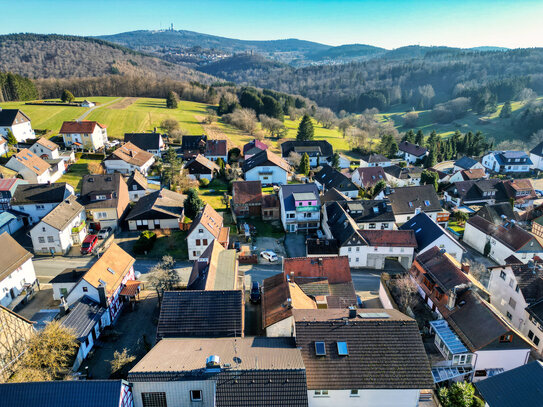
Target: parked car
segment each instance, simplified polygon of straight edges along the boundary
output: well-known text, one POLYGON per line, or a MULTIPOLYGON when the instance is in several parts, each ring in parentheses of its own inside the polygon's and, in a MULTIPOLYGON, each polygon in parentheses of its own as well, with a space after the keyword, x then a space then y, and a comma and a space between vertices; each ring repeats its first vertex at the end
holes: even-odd
POLYGON ((257 281, 253 281, 251 290, 250 295, 250 302, 255 304, 260 303, 261 299, 261 295, 260 286, 258 282, 257 281))
POLYGON ((92 251, 95 247, 98 241, 98 237, 95 235, 87 235, 83 242, 81 246, 81 254, 88 254, 92 252, 92 251))
POLYGON ((241 245, 239 241, 235 241, 233 245, 233 247, 238 253, 241 249, 241 245))
POLYGON ((259 255, 270 262, 276 261, 278 260, 278 256, 272 251, 270 250, 266 250, 268 251, 262 251, 259 255))
POLYGON ((98 239, 105 239, 110 236, 111 232, 112 234, 112 229, 111 227, 107 227, 100 230, 97 235, 98 239))

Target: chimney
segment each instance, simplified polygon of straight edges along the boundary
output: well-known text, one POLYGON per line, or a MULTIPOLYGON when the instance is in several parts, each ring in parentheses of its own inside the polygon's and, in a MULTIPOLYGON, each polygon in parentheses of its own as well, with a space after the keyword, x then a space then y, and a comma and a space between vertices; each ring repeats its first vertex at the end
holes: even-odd
POLYGON ((350 319, 355 318, 356 318, 356 307, 352 306, 351 306, 347 309, 349 309, 349 313, 348 315, 350 319))
POLYGON ((220 372, 221 368, 220 363, 220 357, 217 355, 210 355, 210 356, 206 358, 206 371, 209 372, 220 372))
POLYGON ((456 288, 451 289, 448 296, 447 308, 450 310, 454 309, 456 301, 457 294, 456 293, 456 288))
POLYGON ((60 313, 59 316, 61 317, 67 314, 69 309, 69 308, 64 296, 61 297, 61 302, 59 306, 60 313))
POLYGON ((470 270, 470 266, 469 263, 462 263, 461 265, 461 269, 465 274, 469 274, 470 270))
POLYGON ((107 308, 107 301, 106 286, 104 285, 100 285, 98 288, 99 300, 101 306, 105 308, 107 308))

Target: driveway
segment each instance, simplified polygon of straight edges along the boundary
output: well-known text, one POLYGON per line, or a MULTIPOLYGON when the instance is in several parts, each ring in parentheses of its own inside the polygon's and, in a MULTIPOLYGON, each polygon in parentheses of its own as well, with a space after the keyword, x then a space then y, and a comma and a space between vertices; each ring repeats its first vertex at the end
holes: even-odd
POLYGON ((159 313, 157 297, 155 291, 142 291, 140 294, 140 300, 137 305, 135 311, 129 311, 128 307, 124 309, 115 326, 113 326, 113 330, 117 334, 116 338, 106 341, 104 336, 99 338, 99 346, 96 347, 91 357, 83 362, 80 371, 85 372, 87 367, 92 379, 108 379, 110 376, 110 361, 113 360, 114 351, 122 352, 125 347, 128 351, 128 354, 137 357, 130 365, 130 369, 155 345, 157 321, 159 313))
POLYGON ((259 263, 266 264, 270 262, 260 256, 260 251, 270 250, 274 251, 277 255, 279 260, 277 261, 280 263, 282 257, 286 257, 285 248, 281 239, 274 238, 270 237, 256 237, 253 248, 253 253, 258 254, 259 263))
POLYGON ((306 257, 306 253, 305 236, 304 234, 292 233, 287 233, 285 237, 284 244, 286 251, 287 257, 306 257))

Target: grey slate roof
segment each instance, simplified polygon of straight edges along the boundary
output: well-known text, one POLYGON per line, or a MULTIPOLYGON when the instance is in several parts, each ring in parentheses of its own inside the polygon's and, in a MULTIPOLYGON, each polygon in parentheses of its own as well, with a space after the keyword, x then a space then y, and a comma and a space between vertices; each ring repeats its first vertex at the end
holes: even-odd
POLYGON ((332 187, 339 191, 358 191, 359 188, 346 176, 340 172, 328 165, 324 165, 320 171, 314 175, 314 180, 318 182, 323 185, 325 190, 330 190, 332 187))
POLYGON ((304 150, 308 150, 308 154, 316 156, 318 152, 319 156, 324 158, 333 155, 333 147, 328 141, 324 140, 313 140, 305 141, 289 140, 281 144, 282 157, 287 158, 291 152, 296 150, 300 151, 304 150), (309 154, 309 150, 313 150, 315 152, 313 154, 309 154))
POLYGON ((454 165, 467 170, 472 168, 472 167, 478 163, 478 161, 471 158, 467 156, 463 156, 463 157, 457 160, 454 164, 454 165))
POLYGON ((538 156, 543 157, 543 142, 541 142, 533 148, 530 152, 530 153, 538 156))
POLYGON ((519 218, 518 214, 513 210, 510 203, 506 202, 490 205, 486 205, 479 210, 475 214, 490 222, 497 223, 501 223, 503 220, 503 216, 510 220, 518 220, 519 218))
POLYGON ((153 192, 140 198, 136 203, 127 216, 125 220, 152 219, 163 219, 178 218, 182 217, 184 209, 184 202, 186 196, 163 188, 161 190, 153 192))
POLYGON ((336 239, 340 247, 344 245, 363 245, 367 243, 365 241, 358 232, 358 227, 356 223, 338 202, 332 202, 326 206, 326 208, 328 219, 328 225, 333 238, 336 239))
POLYGON ((0 400, 2 400, 2 405, 13 407, 42 407, 46 406, 57 407, 119 407, 121 398, 121 393, 122 385, 127 383, 121 380, 74 380, 72 381, 59 381, 18 383, 0 384, 0 400))
POLYGON ((368 154, 370 155, 366 155, 362 156, 362 160, 369 163, 389 162, 390 162, 390 159, 381 154, 368 154))
POLYGON ((62 321, 62 325, 73 330, 79 342, 84 342, 95 326, 100 320, 106 309, 102 307, 88 296, 84 296, 78 301, 74 305, 66 316, 62 321))
POLYGON ((504 188, 502 180, 496 179, 480 179, 478 180, 469 180, 456 182, 447 188, 447 192, 452 195, 458 197, 464 201, 470 202, 485 201, 492 199, 498 202, 508 202, 508 197, 504 188), (484 196, 483 192, 490 192, 494 193, 494 196, 484 196))
POLYGON ((0 127, 10 127, 14 124, 14 120, 15 120, 19 112, 20 112, 23 117, 30 121, 30 117, 29 119, 23 112, 18 109, 0 109, 0 127))
POLYGON ((241 290, 203 291, 190 291, 168 291, 164 292, 157 329, 157 340, 164 338, 203 337, 239 337, 243 332, 242 309, 243 305, 243 294, 241 290))
POLYGON ((402 141, 398 146, 399 150, 400 151, 419 157, 425 155, 428 150, 427 149, 423 147, 406 141, 402 141))
POLYGON ((380 222, 394 222, 395 218, 390 204, 383 200, 354 200, 352 201, 339 203, 353 219, 357 223, 380 222))
POLYGON ((12 205, 40 204, 47 203, 61 203, 69 193, 66 188, 66 183, 53 183, 51 184, 20 184, 15 191, 12 201, 12 205))
POLYGON ((434 212, 442 210, 440 202, 434 187, 431 185, 423 185, 419 186, 412 186, 399 188, 395 188, 393 193, 391 193, 388 197, 395 215, 402 214, 410 214, 415 212, 416 208, 420 207, 421 210, 427 212, 434 212))
POLYGON ((454 242, 464 251, 463 247, 444 229, 435 222, 427 215, 423 211, 409 220, 397 229, 402 230, 413 230, 417 241, 418 251, 422 251, 440 237, 444 235, 454 242))
POLYGON ((389 309, 364 309, 357 312, 371 315, 376 313, 375 317, 361 317, 349 318, 347 324, 344 319, 350 314, 348 309, 324 309, 310 310, 292 309, 296 327, 296 344, 301 350, 306 370, 308 390, 323 389, 335 390, 348 389, 432 389, 434 384, 429 365, 416 321, 395 310, 389 309), (327 353, 323 356, 317 356, 315 350, 315 341, 323 341, 327 353), (338 354, 337 342, 346 342, 348 355, 342 356, 338 354), (382 313, 387 314, 386 318, 377 316, 382 313))
POLYGON ((161 133, 125 133, 124 137, 124 141, 132 143, 141 149, 146 151, 151 150, 160 150, 160 145, 161 133))
POLYGON ((351 198, 345 195, 336 189, 335 188, 331 188, 326 191, 321 198, 321 203, 338 201, 351 200, 351 198))
POLYGON ((75 196, 72 195, 58 205, 42 219, 42 223, 43 222, 60 231, 62 231, 66 227, 78 216, 79 216, 84 209, 84 207, 78 203, 75 196))
POLYGON ((475 386, 487 404, 491 407, 518 407, 522 406, 539 407, 543 407, 543 364, 539 361, 534 361, 530 363, 502 373, 497 375, 475 383, 475 386))
POLYGON ((119 172, 112 174, 104 174, 84 175, 82 180, 81 193, 81 202, 87 209, 108 208, 117 208, 121 186, 121 183, 126 183, 119 172), (99 200, 93 200, 94 195, 104 195, 111 196, 111 199, 99 200))
POLYGON ((543 264, 530 261, 526 264, 511 264, 510 266, 515 276, 519 288, 522 292, 525 301, 529 304, 543 299, 543 264))
MULTIPOLYGON (((319 191, 315 183, 308 183, 304 184, 294 184, 282 185, 281 188, 283 200, 283 206, 286 211, 295 211, 295 203, 294 194, 300 194, 309 193, 313 194, 317 201, 317 205, 320 205, 319 191)), ((309 196, 307 197, 310 199, 312 198, 309 196)))

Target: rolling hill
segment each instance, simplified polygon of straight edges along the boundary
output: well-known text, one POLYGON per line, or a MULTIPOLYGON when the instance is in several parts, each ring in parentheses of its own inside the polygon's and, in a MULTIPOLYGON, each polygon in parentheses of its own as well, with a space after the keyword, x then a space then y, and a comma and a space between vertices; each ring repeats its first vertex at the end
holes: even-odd
POLYGON ((149 56, 121 46, 92 38, 72 36, 54 35, 20 34, 0 35, 0 71, 10 71, 33 79, 42 78, 99 77, 106 75, 135 75, 150 78, 168 78, 183 81, 198 81, 204 83, 209 83, 215 80, 204 73, 199 72, 183 66, 170 63, 155 57, 149 56))

